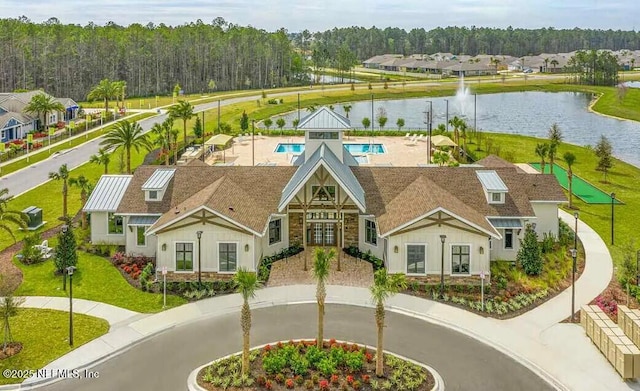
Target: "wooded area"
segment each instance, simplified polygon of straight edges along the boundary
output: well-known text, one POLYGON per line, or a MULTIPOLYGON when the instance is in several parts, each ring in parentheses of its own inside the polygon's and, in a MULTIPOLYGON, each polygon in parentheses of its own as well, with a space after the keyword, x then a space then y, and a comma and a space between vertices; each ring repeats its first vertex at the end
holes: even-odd
POLYGON ((176 27, 149 24, 145 26, 138 24, 123 27, 112 23, 105 26, 90 24, 83 26, 62 24, 55 18, 39 24, 22 19, 0 19, 0 91, 40 88, 55 96, 85 100, 90 89, 104 78, 126 81, 128 96, 146 96, 158 94, 170 94, 178 82, 186 93, 210 91, 210 87, 220 90, 269 87, 295 84, 296 78, 304 77, 301 59, 294 51, 285 30, 271 32, 229 24, 220 18, 207 25, 200 21, 176 27))
POLYGON ((377 54, 392 53, 404 54, 445 52, 474 55, 481 53, 515 55, 566 52, 581 49, 640 49, 640 33, 632 31, 572 30, 539 29, 535 30, 450 27, 431 30, 415 29, 408 32, 398 28, 376 28, 350 27, 312 33, 306 30, 300 33, 289 33, 283 29, 272 32, 232 24, 219 17, 207 25, 200 20, 176 27, 150 24, 134 24, 124 27, 111 22, 102 27, 89 22, 86 26, 61 24, 55 17, 43 23, 34 23, 24 17, 17 19, 0 19, 0 91, 41 88, 54 96, 85 100, 89 91, 103 79, 126 81, 127 96, 170 95, 177 83, 188 93, 250 88, 266 88, 308 83, 308 65, 320 69, 329 65, 345 72, 354 64, 377 54), (306 62, 301 53, 314 58, 306 62))
POLYGON ((352 51, 360 61, 381 54, 430 54, 438 52, 446 52, 457 54, 476 55, 481 54, 521 56, 548 53, 570 52, 575 50, 604 49, 618 50, 625 49, 633 50, 640 49, 640 32, 619 30, 559 29, 550 28, 534 29, 515 29, 510 27, 506 29, 466 27, 454 27, 438 28, 428 31, 422 28, 408 31, 398 28, 379 28, 350 27, 346 28, 336 28, 322 32, 312 33, 306 30, 292 35, 294 42, 302 47, 313 44, 325 46, 330 53, 336 53, 338 49, 344 45, 352 51))

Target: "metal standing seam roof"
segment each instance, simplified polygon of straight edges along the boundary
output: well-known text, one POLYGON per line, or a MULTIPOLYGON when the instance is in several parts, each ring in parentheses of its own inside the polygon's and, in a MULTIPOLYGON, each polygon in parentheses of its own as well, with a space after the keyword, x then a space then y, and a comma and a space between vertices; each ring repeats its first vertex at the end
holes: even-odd
POLYGON ((484 188, 488 192, 507 192, 508 188, 502 180, 496 171, 492 170, 477 170, 476 173, 479 180, 484 188))
POLYGON ((352 199, 361 210, 366 210, 365 201, 365 194, 363 189, 355 176, 349 167, 341 162, 330 149, 323 143, 304 164, 299 167, 294 174, 283 190, 278 210, 282 211, 295 195, 304 185, 317 168, 319 164, 323 164, 342 188, 344 188, 352 199))
POLYGON ((95 212, 100 211, 115 212, 117 209, 132 178, 132 175, 103 175, 96 185, 83 209, 86 212, 95 212))
POLYGON ((172 179, 176 169, 157 169, 142 186, 142 190, 161 190, 166 187, 167 183, 172 179))
POLYGON ((303 118, 296 129, 302 130, 309 129, 325 129, 330 130, 350 129, 351 127, 349 119, 325 107, 321 107, 321 108, 303 118))
POLYGON ((161 216, 133 216, 129 217, 127 225, 132 226, 150 226, 154 224, 160 217, 161 216))
POLYGON ((515 218, 506 218, 502 219, 494 218, 489 218, 489 223, 495 227, 493 228, 500 229, 509 228, 522 229, 523 227, 522 220, 515 218))

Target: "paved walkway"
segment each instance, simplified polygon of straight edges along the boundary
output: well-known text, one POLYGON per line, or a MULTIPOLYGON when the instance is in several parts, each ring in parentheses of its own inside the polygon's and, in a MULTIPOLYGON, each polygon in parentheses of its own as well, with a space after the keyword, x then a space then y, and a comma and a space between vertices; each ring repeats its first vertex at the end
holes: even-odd
MULTIPOLYGON (((500 320, 484 317, 452 306, 407 295, 397 295, 389 300, 387 309, 448 327, 473 337, 507 354, 562 390, 617 390, 640 389, 637 383, 623 382, 613 368, 588 339, 580 325, 557 323, 570 315, 570 288, 539 307, 511 320, 500 320)), ((133 347, 136 343, 173 327, 220 315, 239 312, 242 303, 239 295, 227 295, 192 303, 153 315, 142 315, 119 313, 109 320, 115 322, 109 333, 80 347, 48 365, 46 369, 88 368, 133 347)), ((586 267, 576 286, 576 308, 589 302, 608 285, 613 271, 612 260, 602 239, 587 225, 580 222, 577 231, 586 251, 586 267)), ((295 285, 266 288, 259 291, 252 308, 266 307, 296 303, 315 303, 315 285, 295 285)), ((372 307, 370 295, 367 288, 338 286, 327 287, 327 303, 372 307)), ((52 379, 28 379, 22 386, 27 387, 48 382, 52 379)), ((573 224, 573 216, 561 211, 561 219, 573 224)), ((44 297, 32 301, 43 307, 48 307, 44 297)), ((95 315, 101 311, 108 313, 113 309, 106 307, 102 310, 92 307, 95 315)), ((57 300, 51 300, 51 305, 61 305, 57 300)), ((87 311, 93 311, 88 304, 87 311)))

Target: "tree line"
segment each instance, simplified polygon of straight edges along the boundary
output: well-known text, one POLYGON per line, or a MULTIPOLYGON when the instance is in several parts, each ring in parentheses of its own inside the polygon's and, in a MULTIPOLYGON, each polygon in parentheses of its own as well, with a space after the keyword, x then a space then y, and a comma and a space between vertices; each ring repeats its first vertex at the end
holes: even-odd
POLYGON ((272 32, 232 24, 219 17, 207 25, 202 20, 179 26, 134 24, 124 27, 111 22, 101 26, 90 23, 84 26, 60 23, 55 17, 41 23, 35 23, 23 17, 16 19, 0 19, 0 91, 26 90, 40 88, 55 96, 86 100, 88 92, 103 79, 120 80, 126 82, 128 96, 149 96, 171 93, 178 82, 186 93, 293 85, 307 78, 300 55, 296 53, 284 29, 272 32))
POLYGON ((640 49, 640 32, 616 30, 572 29, 555 29, 551 27, 538 29, 516 29, 509 27, 505 29, 477 27, 439 27, 428 31, 423 28, 415 28, 409 31, 403 29, 388 27, 383 29, 375 27, 355 27, 335 28, 321 32, 312 33, 307 30, 290 35, 298 47, 328 51, 336 54, 338 48, 345 47, 352 51, 355 55, 361 61, 376 55, 391 53, 407 55, 443 52, 472 55, 484 54, 521 56, 545 53, 558 53, 592 49, 631 50, 640 49))

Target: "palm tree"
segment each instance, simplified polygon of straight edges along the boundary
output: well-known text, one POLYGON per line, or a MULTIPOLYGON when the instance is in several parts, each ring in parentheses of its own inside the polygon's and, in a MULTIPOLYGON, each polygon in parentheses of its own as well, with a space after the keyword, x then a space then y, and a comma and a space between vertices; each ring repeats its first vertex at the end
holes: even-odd
POLYGON ((123 108, 125 105, 125 97, 126 85, 126 81, 116 81, 114 82, 113 82, 115 90, 115 93, 116 103, 118 107, 123 108), (121 107, 119 103, 121 99, 122 104, 121 107))
POLYGON ((556 59, 552 59, 550 62, 553 68, 554 74, 555 72, 556 66, 560 64, 559 63, 556 59))
POLYGON ((407 283, 404 275, 400 274, 389 275, 386 269, 382 268, 375 272, 374 277, 374 283, 370 288, 371 297, 376 307, 375 315, 377 328, 376 366, 376 376, 380 377, 384 377, 383 356, 383 335, 385 316, 385 301, 392 296, 396 294, 407 287, 407 283))
POLYGON ((352 108, 352 105, 350 104, 346 104, 342 106, 342 107, 346 115, 347 120, 349 118, 349 114, 352 108))
POLYGON ((553 175, 554 161, 555 155, 558 147, 563 138, 562 132, 560 128, 557 123, 553 123, 548 132, 548 137, 551 142, 549 149, 550 171, 553 175))
POLYGON ((52 97, 44 93, 39 93, 34 95, 30 101, 24 109, 27 112, 36 114, 40 121, 40 113, 44 114, 44 119, 43 123, 45 130, 48 126, 48 114, 55 111, 60 112, 65 112, 65 106, 58 102, 52 97))
POLYGON ((244 376, 248 376, 250 371, 250 363, 249 359, 251 319, 251 312, 249 304, 249 300, 254 298, 257 290, 261 287, 261 284, 257 277, 256 273, 250 272, 247 269, 240 267, 234 277, 234 281, 236 286, 236 292, 241 294, 243 301, 241 312, 241 325, 243 333, 242 374, 244 376))
POLYGON ((454 149, 454 156, 458 157, 459 155, 459 144, 460 132, 461 128, 467 129, 466 128, 466 122, 461 118, 457 116, 455 116, 451 119, 450 119, 449 123, 454 129, 454 138, 456 145, 454 149))
POLYGON ((335 250, 333 249, 326 251, 318 247, 315 252, 313 271, 313 275, 317 283, 316 294, 316 298, 318 306, 318 328, 317 347, 321 349, 323 342, 324 320, 324 314, 326 294, 325 283, 329 274, 331 261, 335 258, 335 250))
MULTIPOLYGON (((74 177, 69 179, 69 185, 79 188, 81 192, 80 196, 81 200, 82 208, 86 203, 89 195, 93 188, 93 186, 89 180, 82 175, 78 177, 74 177)), ((82 214, 82 229, 86 229, 87 225, 86 213, 83 209, 82 214)))
POLYGON ((161 151, 165 158, 165 165, 168 166, 169 164, 169 158, 171 150, 171 133, 165 130, 164 124, 156 123, 150 130, 156 135, 155 144, 160 147, 161 151))
POLYGON ((127 173, 131 175, 131 148, 134 148, 138 153, 141 146, 148 150, 152 150, 152 145, 139 123, 135 122, 132 123, 126 120, 117 123, 114 128, 105 135, 104 140, 99 144, 112 148, 116 148, 120 147, 124 148, 126 155, 127 173))
POLYGON ((67 205, 68 187, 68 183, 70 171, 68 169, 67 164, 62 164, 59 168, 57 172, 49 172, 48 177, 54 180, 61 180, 63 184, 62 190, 63 202, 63 219, 67 219, 67 205))
POLYGON ((544 175, 545 167, 545 158, 547 157, 549 149, 549 145, 545 143, 538 143, 535 149, 535 154, 540 157, 541 161, 541 173, 543 173, 544 175))
POLYGON ((168 111, 169 115, 172 119, 181 119, 183 122, 183 130, 184 142, 186 146, 187 140, 187 121, 195 116, 194 111, 194 106, 187 101, 181 100, 177 104, 170 107, 168 111))
POLYGON ((89 101, 98 100, 104 100, 105 106, 105 115, 109 112, 109 100, 113 98, 118 96, 118 87, 117 82, 112 82, 107 78, 102 80, 91 90, 87 96, 89 101))
POLYGON ((573 209, 572 200, 572 182, 573 176, 572 167, 575 162, 576 158, 576 157, 573 153, 569 152, 565 152, 563 156, 563 158, 568 167, 567 172, 568 181, 569 203, 569 209, 573 209))
POLYGON ((177 165, 178 157, 178 141, 179 131, 178 129, 174 129, 171 127, 169 131, 171 135, 171 139, 174 158, 174 165, 177 165))
POLYGON ((24 302, 24 298, 17 298, 10 294, 0 300, 0 316, 3 321, 3 326, 4 338, 2 351, 6 353, 8 345, 13 341, 10 328, 10 318, 17 315, 18 309, 23 302, 24 302))
POLYGON ((108 168, 110 161, 110 153, 108 152, 108 148, 100 148, 97 154, 91 155, 89 161, 91 163, 105 166, 104 167, 104 175, 108 175, 108 168))
POLYGON ((14 226, 22 229, 26 229, 29 218, 28 216, 20 211, 9 209, 9 203, 13 198, 13 196, 8 195, 10 189, 4 188, 0 190, 0 230, 3 230, 9 234, 16 243, 16 238, 14 234, 15 231, 14 226))

